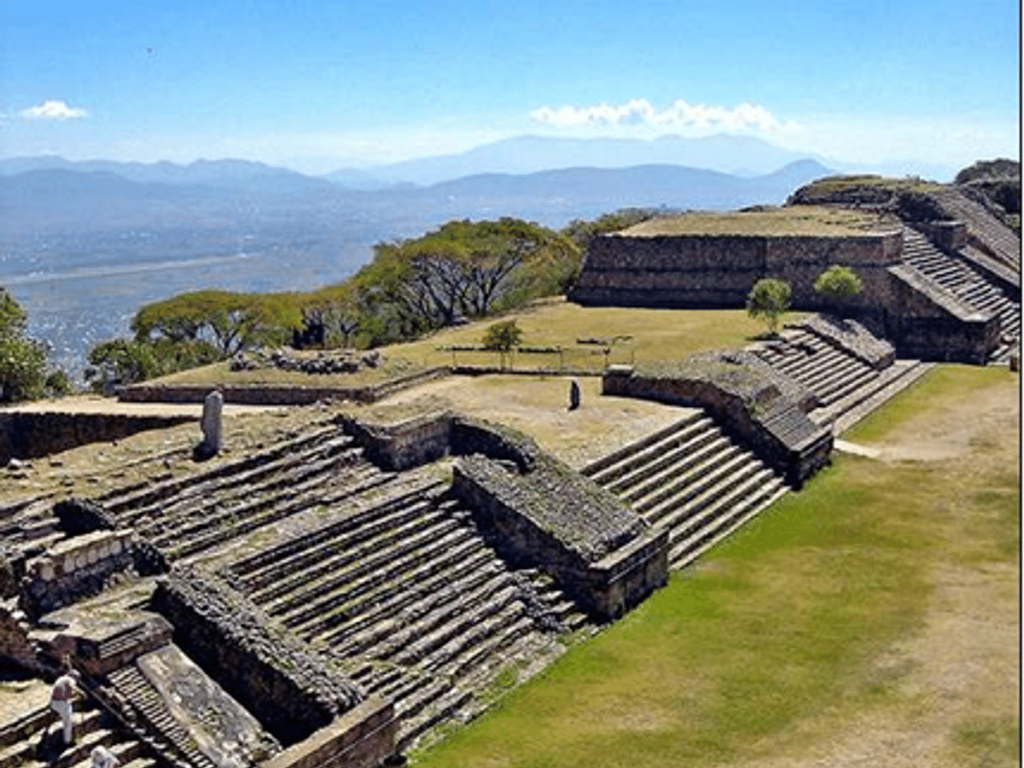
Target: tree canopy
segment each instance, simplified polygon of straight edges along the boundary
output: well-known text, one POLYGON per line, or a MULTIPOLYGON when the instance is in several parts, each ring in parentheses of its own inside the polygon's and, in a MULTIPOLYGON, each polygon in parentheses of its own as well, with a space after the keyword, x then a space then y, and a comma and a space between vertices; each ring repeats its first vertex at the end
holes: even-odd
POLYGON ((762 278, 754 283, 748 295, 746 306, 748 314, 753 318, 761 320, 766 323, 769 333, 775 334, 782 315, 788 310, 792 291, 788 282, 778 278, 762 278))
POLYGON ((26 336, 27 314, 13 297, 4 289, 0 287, 0 401, 5 403, 36 399, 51 394, 66 394, 68 387, 67 376, 62 372, 47 373, 47 353, 45 345, 26 336))

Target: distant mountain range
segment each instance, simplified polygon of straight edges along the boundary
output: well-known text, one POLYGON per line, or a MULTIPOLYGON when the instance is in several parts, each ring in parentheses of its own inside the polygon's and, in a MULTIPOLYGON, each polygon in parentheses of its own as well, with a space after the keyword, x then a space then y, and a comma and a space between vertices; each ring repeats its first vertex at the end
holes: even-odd
POLYGON ((333 181, 354 189, 371 189, 398 184, 430 185, 466 176, 493 173, 520 175, 569 168, 623 168, 645 165, 675 165, 714 171, 744 177, 768 174, 798 160, 813 159, 828 167, 839 167, 837 163, 822 157, 784 149, 753 137, 723 135, 695 138, 668 135, 652 140, 599 138, 581 139, 532 136, 519 136, 483 145, 459 154, 429 157, 362 169, 345 169, 326 175, 333 181))
MULTIPOLYGON (((19 158, 0 161, 0 208, 5 216, 0 237, 34 232, 83 230, 90 231, 170 227, 219 228, 265 228, 268 223, 285 221, 295 227, 341 214, 347 219, 441 223, 448 218, 518 216, 556 227, 574 218, 586 218, 623 207, 703 208, 722 209, 782 202, 798 187, 831 171, 815 159, 800 159, 764 175, 744 176, 676 164, 641 164, 618 168, 579 166, 516 174, 505 172, 476 173, 427 184, 412 181, 455 173, 457 168, 483 164, 482 155, 473 160, 435 158, 428 174, 428 160, 415 167, 407 164, 395 183, 375 189, 355 189, 324 177, 305 176, 294 171, 240 160, 200 161, 189 165, 124 163, 108 161, 71 162, 58 157, 19 158)), ((517 143, 506 144, 504 156, 513 159, 517 143)), ((646 152, 634 146, 637 157, 646 152)), ((540 163, 538 154, 529 163, 540 163)))

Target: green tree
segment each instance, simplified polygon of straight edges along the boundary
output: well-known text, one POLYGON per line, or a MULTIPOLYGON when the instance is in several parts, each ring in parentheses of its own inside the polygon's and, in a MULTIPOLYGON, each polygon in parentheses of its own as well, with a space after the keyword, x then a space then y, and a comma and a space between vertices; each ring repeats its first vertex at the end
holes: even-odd
POLYGON ((484 349, 498 351, 501 359, 501 369, 505 368, 506 355, 510 354, 514 348, 519 345, 522 335, 522 330, 517 325, 517 320, 509 320, 490 325, 486 330, 482 340, 484 349))
POLYGON ((45 345, 25 336, 27 315, 14 298, 4 289, 0 287, 0 402, 13 402, 37 399, 47 394, 47 355, 45 345))
POLYGON ((747 312, 752 318, 764 321, 770 334, 776 334, 779 322, 783 314, 788 310, 792 291, 788 282, 778 278, 762 278, 754 283, 748 295, 746 305, 747 312))
POLYGON ((857 273, 849 267, 840 265, 832 265, 818 275, 813 285, 814 290, 835 305, 840 306, 850 298, 862 292, 863 288, 863 282, 857 273))
POLYGON ((243 294, 217 290, 207 290, 183 294, 144 306, 136 313, 131 325, 137 341, 146 342, 163 338, 176 343, 206 342, 217 348, 222 356, 227 357, 245 349, 267 344, 282 344, 290 340, 292 333, 302 326, 302 315, 297 297, 291 294, 243 294))
POLYGON ((96 367, 86 370, 86 378, 92 381, 93 388, 99 391, 107 391, 116 386, 132 384, 157 376, 163 372, 152 344, 132 339, 116 339, 99 343, 90 350, 88 358, 91 365, 96 367))

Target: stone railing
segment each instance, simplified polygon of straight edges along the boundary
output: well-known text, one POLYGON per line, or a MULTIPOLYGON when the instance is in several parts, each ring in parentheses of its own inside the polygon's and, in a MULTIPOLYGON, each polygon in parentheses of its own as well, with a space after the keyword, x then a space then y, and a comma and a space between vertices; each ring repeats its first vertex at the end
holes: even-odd
POLYGON ((766 365, 759 361, 755 364, 749 354, 736 352, 696 354, 684 361, 661 361, 638 366, 612 366, 603 378, 603 394, 638 398, 678 405, 705 408, 729 434, 752 450, 759 458, 784 476, 791 486, 800 487, 805 480, 829 461, 834 437, 829 429, 815 425, 805 414, 814 402, 797 400, 798 388, 790 390, 778 373, 765 371, 766 365))
POLYGON ((253 603, 215 577, 180 564, 167 576, 160 579, 152 604, 175 628, 174 641, 205 671, 254 715, 271 734, 287 747, 302 742, 360 703, 362 695, 354 685, 329 668, 323 659, 292 636, 274 630, 270 618, 253 603))

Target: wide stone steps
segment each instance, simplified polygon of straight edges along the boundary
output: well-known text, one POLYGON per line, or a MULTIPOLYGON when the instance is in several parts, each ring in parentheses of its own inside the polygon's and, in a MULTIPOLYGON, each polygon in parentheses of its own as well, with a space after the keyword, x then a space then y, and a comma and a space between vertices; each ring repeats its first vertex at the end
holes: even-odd
POLYGON ((760 358, 777 370, 801 383, 814 394, 819 403, 826 406, 869 383, 879 375, 876 370, 853 355, 841 350, 803 330, 787 332, 782 338, 754 351, 760 358))
POLYGON ((290 486, 299 486, 335 467, 343 468, 357 463, 362 455, 359 449, 351 446, 349 439, 336 441, 333 446, 337 450, 325 450, 279 459, 267 465, 263 465, 235 476, 202 482, 182 489, 181 493, 167 500, 133 510, 131 516, 123 520, 124 524, 138 525, 140 520, 143 525, 157 523, 162 519, 174 519, 197 506, 208 507, 215 502, 227 506, 255 495, 268 495, 290 486))
POLYGON ((707 513, 699 518, 694 518, 689 534, 677 536, 670 549, 669 560, 671 568, 680 569, 693 562, 709 549, 759 513, 787 492, 786 486, 777 477, 766 479, 762 482, 759 477, 749 481, 753 484, 759 483, 757 493, 747 494, 741 502, 728 507, 724 514, 707 513))
POLYGON ((652 456, 659 456, 668 449, 686 441, 690 430, 695 427, 698 432, 702 425, 710 421, 700 409, 690 409, 690 414, 667 427, 653 433, 634 443, 597 460, 579 471, 599 484, 606 486, 613 481, 639 467, 645 466, 652 456))
POLYGON ((199 750, 190 734, 171 714, 166 704, 158 692, 135 665, 129 665, 109 674, 108 678, 113 687, 134 706, 152 730, 159 734, 161 738, 170 743, 183 755, 194 768, 217 768, 213 761, 199 750))
POLYGON ((140 526, 137 530, 160 548, 174 557, 182 557, 194 555, 249 532, 324 503, 327 498, 333 503, 384 484, 391 480, 391 475, 381 472, 367 463, 342 468, 322 467, 319 473, 291 486, 284 484, 268 494, 255 493, 249 498, 232 505, 223 505, 217 501, 208 506, 196 506, 177 519, 162 520, 152 525, 140 526))
POLYGON ((752 455, 723 436, 715 445, 717 450, 702 455, 703 460, 675 474, 666 473, 667 482, 648 490, 641 494, 634 494, 630 488, 620 495, 636 511, 653 522, 664 515, 666 510, 683 503, 712 487, 723 477, 743 466, 752 455))
POLYGON ((715 541, 762 510, 786 490, 783 480, 749 451, 730 440, 713 421, 706 417, 685 419, 685 425, 678 425, 617 451, 612 458, 606 457, 583 469, 583 473, 617 495, 652 525, 669 531, 670 563, 674 569, 690 563, 715 541), (674 440, 673 435, 700 421, 699 433, 688 433, 685 441, 674 440), (645 472, 638 460, 657 467, 645 472))
POLYGON ((951 215, 965 222, 971 232, 989 247, 999 260, 1020 270, 1020 240, 1009 228, 1005 226, 983 206, 956 190, 941 190, 934 193, 939 199, 944 209, 951 215))
POLYGON ((335 626, 361 610, 361 596, 377 587, 383 586, 399 572, 444 556, 445 549, 454 549, 471 539, 468 532, 453 521, 441 519, 429 528, 408 540, 396 543, 394 547, 379 551, 350 568, 305 587, 301 593, 273 601, 263 606, 271 615, 279 616, 284 624, 301 635, 318 632, 323 628, 335 626))
MULTIPOLYGON (((1002 336, 1014 340, 1020 340, 1020 303, 1003 293, 999 288, 968 264, 945 253, 932 245, 925 236, 909 228, 904 228, 904 261, 943 288, 949 291, 962 301, 980 312, 997 314, 1000 319, 1002 336)), ((998 349, 992 358, 997 359, 999 354, 998 349)))
POLYGON ((509 585, 507 573, 496 566, 481 551, 478 563, 464 577, 452 582, 438 577, 432 579, 433 589, 421 592, 409 590, 416 598, 402 601, 403 605, 399 607, 397 597, 387 603, 388 618, 382 618, 382 612, 376 612, 377 619, 367 631, 354 636, 350 634, 343 643, 332 643, 332 651, 346 655, 359 654, 378 659, 394 659, 417 640, 478 601, 485 601, 509 585))
POLYGON ((423 513, 430 507, 430 499, 405 499, 405 503, 392 510, 373 509, 378 513, 367 525, 340 531, 337 538, 313 546, 258 574, 258 580, 246 580, 250 586, 259 585, 250 593, 254 600, 264 602, 277 600, 287 595, 301 593, 305 585, 360 560, 377 549, 396 539, 402 539, 421 532, 432 524, 436 518, 423 513))
POLYGON ((132 524, 137 511, 153 507, 165 499, 172 499, 188 492, 191 487, 211 487, 204 484, 222 481, 230 486, 232 478, 243 477, 246 472, 264 467, 267 472, 274 472, 281 466, 293 463, 295 457, 325 440, 338 435, 338 427, 329 427, 299 435, 288 441, 283 441, 259 453, 235 460, 227 461, 199 472, 177 477, 167 477, 158 481, 116 489, 97 497, 95 501, 127 523, 132 524))

